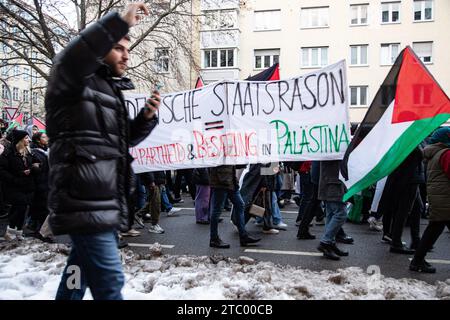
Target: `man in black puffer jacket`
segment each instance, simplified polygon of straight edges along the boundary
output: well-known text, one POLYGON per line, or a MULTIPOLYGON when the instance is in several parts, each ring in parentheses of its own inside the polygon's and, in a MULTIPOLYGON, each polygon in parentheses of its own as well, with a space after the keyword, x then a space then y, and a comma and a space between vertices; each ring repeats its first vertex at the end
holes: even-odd
POLYGON ((72 241, 72 250, 57 293, 56 299, 82 299, 86 288, 90 288, 94 299, 122 299, 121 290, 125 282, 117 249, 117 229, 127 228, 128 199, 133 187, 131 161, 128 148, 141 142, 157 124, 156 112, 159 105, 159 93, 155 91, 153 96, 133 121, 129 120, 121 89, 133 87, 129 80, 121 77, 127 68, 129 40, 127 33, 139 20, 138 10, 148 16, 148 10, 143 3, 131 3, 121 17, 118 13, 111 13, 81 32, 79 36, 68 44, 64 50, 55 57, 46 93, 47 131, 50 141, 49 170, 49 221, 54 235, 69 234, 72 241), (69 280, 76 276, 81 286, 73 286, 69 280))

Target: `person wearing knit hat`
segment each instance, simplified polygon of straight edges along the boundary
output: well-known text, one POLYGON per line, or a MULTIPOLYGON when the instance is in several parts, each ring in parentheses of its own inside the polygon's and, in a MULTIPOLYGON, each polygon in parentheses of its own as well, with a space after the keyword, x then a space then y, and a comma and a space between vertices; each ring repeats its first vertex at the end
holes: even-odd
POLYGON ((9 147, 0 157, 0 178, 3 183, 5 202, 11 205, 8 218, 8 225, 4 238, 9 241, 17 239, 17 240, 23 240, 23 229, 26 216, 33 198, 34 186, 35 186, 34 179, 35 174, 39 171, 39 163, 37 159, 34 159, 29 150, 29 137, 27 131, 17 129, 12 131, 10 135, 11 143, 9 147))
POLYGON ((430 139, 431 144, 424 149, 424 155, 427 162, 427 191, 430 208, 429 224, 423 234, 413 259, 410 264, 410 270, 415 271, 429 273, 435 273, 436 269, 429 264, 425 259, 426 254, 432 247, 444 230, 445 226, 450 229, 450 133, 450 127, 443 127, 435 130, 430 139))

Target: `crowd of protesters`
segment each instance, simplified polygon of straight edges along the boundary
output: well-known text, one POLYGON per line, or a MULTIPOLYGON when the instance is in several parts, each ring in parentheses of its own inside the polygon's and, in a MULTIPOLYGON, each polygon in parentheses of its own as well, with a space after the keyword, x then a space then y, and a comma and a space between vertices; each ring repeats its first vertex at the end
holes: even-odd
POLYGON ((355 240, 343 230, 346 221, 368 224, 371 230, 380 231, 382 240, 390 245, 390 253, 414 255, 410 265, 411 270, 431 273, 437 271, 424 259, 446 226, 450 229, 450 127, 439 128, 421 145, 417 146, 398 168, 387 177, 345 203, 342 199, 347 189, 340 179, 340 161, 292 162, 177 170, 174 177, 172 171, 149 172, 135 175, 132 170, 128 147, 136 145, 148 136, 157 124, 157 112, 160 102, 159 92, 155 91, 135 119, 130 120, 125 112, 122 90, 134 88, 129 79, 122 77, 127 67, 129 42, 128 32, 148 10, 143 3, 131 3, 122 15, 112 12, 81 32, 55 59, 46 93, 47 130, 51 145, 45 132, 14 129, 2 135, 0 147, 0 214, 9 221, 4 238, 8 241, 19 241, 28 236, 51 242, 55 241, 54 236, 68 234, 71 240, 72 249, 57 292, 57 299, 81 299, 89 286, 95 299, 120 299, 124 278, 117 249, 127 245, 123 238, 142 235, 136 228, 145 228, 152 233, 161 234, 166 232, 160 224, 161 213, 175 217, 180 209, 173 205, 182 202, 181 191, 187 192, 195 203, 195 223, 209 225, 209 247, 223 249, 231 247, 221 239, 219 230, 220 216, 225 209, 231 211, 231 221, 239 234, 240 246, 257 245, 261 238, 249 234, 246 226, 252 218, 263 234, 274 235, 287 228, 280 210, 287 202, 298 203, 299 209, 295 224, 298 228, 297 240, 315 240, 309 229, 312 222, 325 227, 316 248, 328 259, 337 260, 350 254, 337 246, 337 242, 351 244, 355 240), (73 264, 79 265, 84 273, 81 288, 67 288, 68 276, 67 267, 73 264), (411 244, 402 242, 403 229, 408 222, 411 230, 411 244), (420 218, 429 218, 429 225, 421 235, 420 218))

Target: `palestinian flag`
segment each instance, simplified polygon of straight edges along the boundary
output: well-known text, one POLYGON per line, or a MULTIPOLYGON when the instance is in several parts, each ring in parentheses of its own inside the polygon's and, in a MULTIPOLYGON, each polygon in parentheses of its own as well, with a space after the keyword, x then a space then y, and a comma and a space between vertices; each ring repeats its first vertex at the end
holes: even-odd
POLYGON ((348 191, 344 196, 344 201, 348 200, 351 196, 375 183, 392 172, 412 151, 421 142, 438 127, 450 118, 450 100, 421 61, 408 45, 399 55, 376 95, 345 154, 341 169, 348 191))
POLYGON ((8 132, 12 130, 17 127, 21 127, 23 124, 23 116, 24 116, 21 112, 19 115, 12 120, 9 124, 8 129, 7 127, 6 132, 8 132))
POLYGON ((253 76, 251 76, 244 80, 251 81, 275 81, 280 80, 279 69, 279 64, 277 63, 272 66, 253 76))
POLYGON ((44 122, 38 118, 37 117, 33 117, 32 119, 32 123, 33 127, 34 125, 38 127, 40 132, 45 132, 46 130, 46 126, 44 122))
POLYGON ((203 79, 202 79, 200 75, 197 80, 195 85, 195 89, 203 87, 204 85, 203 79))

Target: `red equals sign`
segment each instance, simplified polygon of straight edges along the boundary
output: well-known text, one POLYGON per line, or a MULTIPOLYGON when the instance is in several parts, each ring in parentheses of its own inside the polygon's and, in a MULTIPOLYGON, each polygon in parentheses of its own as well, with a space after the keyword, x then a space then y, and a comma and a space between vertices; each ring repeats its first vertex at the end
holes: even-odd
POLYGON ((205 129, 206 131, 211 130, 219 130, 224 128, 223 123, 223 121, 217 121, 213 122, 206 122, 205 125, 205 129))

